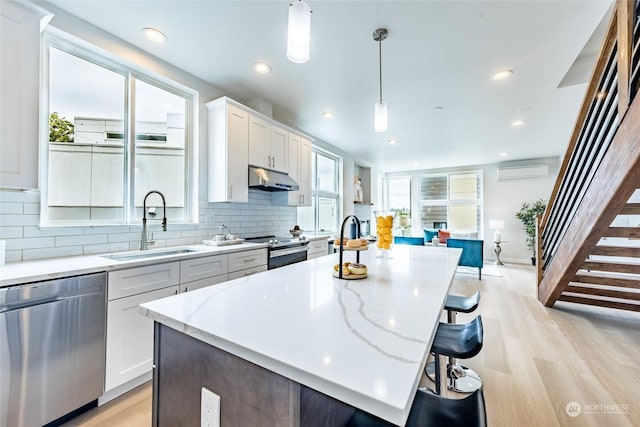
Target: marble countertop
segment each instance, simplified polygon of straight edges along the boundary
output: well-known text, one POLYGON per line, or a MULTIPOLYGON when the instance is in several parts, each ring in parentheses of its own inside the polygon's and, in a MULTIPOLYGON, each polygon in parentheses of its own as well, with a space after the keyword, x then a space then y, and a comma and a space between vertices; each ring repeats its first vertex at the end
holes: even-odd
MULTIPOLYGON (((140 308, 141 312, 152 319, 337 399, 399 425, 404 425, 412 403, 451 282, 462 250, 443 247, 395 245, 392 260, 377 260, 375 250, 361 251, 360 261, 368 266, 368 277, 360 280, 342 280, 332 277, 332 268, 338 261, 338 253, 144 304, 140 308)), ((355 261, 355 252, 345 252, 344 261, 355 261)))
POLYGON ((155 252, 184 248, 194 250, 194 252, 151 257, 142 259, 132 259, 120 261, 108 258, 105 256, 114 255, 139 254, 143 251, 120 252, 112 254, 101 254, 71 257, 65 257, 14 263, 10 263, 0 267, 0 287, 78 275, 107 271, 111 271, 140 266, 196 258, 218 254, 235 252, 261 248, 266 248, 268 244, 248 243, 221 246, 191 245, 176 247, 162 247, 150 249, 144 253, 151 254, 155 252))

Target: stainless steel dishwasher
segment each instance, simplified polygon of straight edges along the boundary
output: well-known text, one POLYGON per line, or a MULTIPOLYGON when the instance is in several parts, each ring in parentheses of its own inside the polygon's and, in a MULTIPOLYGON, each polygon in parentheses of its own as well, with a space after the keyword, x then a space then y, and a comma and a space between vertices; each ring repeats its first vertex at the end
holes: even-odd
POLYGON ((106 291, 106 273, 86 275, 0 288, 0 426, 12 426, 21 427, 42 426, 85 406, 91 406, 103 392, 105 361, 106 291))

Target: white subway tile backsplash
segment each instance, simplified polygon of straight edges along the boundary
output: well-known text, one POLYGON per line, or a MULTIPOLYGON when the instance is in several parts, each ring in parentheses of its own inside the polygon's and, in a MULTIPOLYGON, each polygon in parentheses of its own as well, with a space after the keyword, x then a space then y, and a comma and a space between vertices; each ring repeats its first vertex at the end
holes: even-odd
POLYGON ((40 191, 18 191, 4 190, 0 192, 0 202, 6 202, 31 203, 35 202, 36 204, 40 202, 40 191))
POLYGON ((4 226, 16 226, 39 225, 39 215, 12 214, 4 215, 1 215, 0 223, 4 226))
POLYGON ((24 205, 23 203, 1 202, 0 203, 0 214, 4 215, 5 214, 22 214, 24 205))
POLYGON ((22 251, 22 261, 50 258, 60 257, 75 256, 83 255, 83 246, 66 246, 57 248, 57 247, 38 249, 26 249, 22 251))
POLYGON ((33 249, 42 248, 55 247, 55 237, 38 237, 36 238, 7 239, 6 242, 7 250, 33 249))
MULTIPOLYGON (((79 227, 39 227, 40 194, 38 191, 28 192, 18 192, 2 190, 0 194, 0 238, 7 240, 6 262, 16 262, 36 259, 115 252, 140 249, 141 224, 79 227)), ((199 217, 202 222, 198 224, 175 224, 169 221, 167 232, 163 232, 158 221, 148 222, 148 231, 153 233, 156 244, 151 248, 178 245, 200 244, 202 240, 212 238, 217 232, 220 224, 225 224, 230 233, 243 237, 274 234, 280 236, 289 236, 288 230, 296 223, 297 211, 295 207, 272 205, 272 198, 270 193, 257 190, 249 190, 249 203, 208 203, 204 201, 199 203, 199 217)))
POLYGON ((46 227, 42 228, 37 226, 23 226, 24 233, 24 237, 51 237, 62 236, 83 235, 83 227, 58 227, 60 228, 46 227))
POLYGON ((17 227, 0 227, 0 238, 2 239, 6 239, 19 238, 23 237, 23 228, 21 227, 15 226, 17 227))
POLYGON ((166 246, 190 245, 198 243, 202 243, 200 241, 196 241, 196 239, 192 237, 188 238, 170 239, 166 239, 166 246))
MULTIPOLYGON (((115 226, 98 226, 84 227, 84 234, 106 234, 123 233, 127 233, 135 230, 136 227, 127 225, 119 225, 115 226)), ((141 228, 137 226, 138 230, 141 228)))
MULTIPOLYGON (((87 255, 126 251, 130 250, 129 242, 122 242, 118 243, 101 244, 93 245, 84 245, 84 254, 87 255)), ((139 241, 136 247, 131 249, 139 249, 139 241)))
POLYGON ((125 242, 137 240, 139 241, 141 237, 141 232, 129 232, 127 233, 117 233, 108 235, 108 243, 112 243, 125 242))
POLYGON ((5 254, 5 262, 7 263, 14 262, 18 262, 22 261, 22 252, 21 250, 18 250, 14 251, 6 251, 5 254))
POLYGON ((59 236, 55 238, 55 246, 59 247, 62 246, 87 245, 90 244, 106 244, 108 235, 104 234, 99 235, 93 235, 71 236, 59 236))
POLYGON ((26 214, 35 214, 39 215, 40 213, 40 204, 38 203, 24 203, 23 213, 26 214))

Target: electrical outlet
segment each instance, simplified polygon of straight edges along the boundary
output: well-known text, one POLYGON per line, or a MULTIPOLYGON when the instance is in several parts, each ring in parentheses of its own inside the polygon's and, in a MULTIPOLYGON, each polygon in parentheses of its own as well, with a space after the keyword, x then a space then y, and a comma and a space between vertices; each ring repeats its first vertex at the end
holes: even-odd
POLYGON ((220 396, 216 394, 204 387, 202 387, 201 394, 201 427, 220 427, 220 396))

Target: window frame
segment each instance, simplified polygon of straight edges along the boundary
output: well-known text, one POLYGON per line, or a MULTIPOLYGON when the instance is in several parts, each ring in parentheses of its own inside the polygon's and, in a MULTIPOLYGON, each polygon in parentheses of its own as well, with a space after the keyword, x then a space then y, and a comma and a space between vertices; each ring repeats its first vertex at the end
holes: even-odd
POLYGON ((42 33, 40 58, 41 66, 39 125, 39 148, 40 227, 74 227, 127 226, 140 224, 140 218, 135 218, 135 166, 136 146, 135 125, 135 82, 141 81, 178 96, 183 97, 185 101, 184 194, 184 215, 180 218, 170 219, 173 224, 197 224, 199 217, 197 200, 198 188, 198 119, 199 95, 197 91, 177 82, 155 73, 123 58, 49 25, 42 33), (121 221, 82 220, 63 222, 50 221, 48 213, 49 125, 48 121, 49 113, 50 88, 49 81, 50 48, 54 48, 123 76, 125 80, 124 97, 124 124, 123 159, 124 164, 123 191, 123 215, 121 221))
POLYGON ((446 172, 426 174, 416 174, 413 178, 412 184, 415 183, 416 192, 415 193, 415 200, 412 200, 412 204, 418 213, 412 220, 412 226, 420 230, 424 228, 433 228, 432 226, 424 227, 422 223, 422 208, 425 206, 445 206, 447 211, 447 220, 448 228, 451 229, 451 206, 467 206, 474 205, 479 212, 478 214, 477 223, 478 230, 476 231, 479 239, 483 238, 484 231, 482 225, 484 221, 484 172, 481 170, 469 170, 465 171, 446 172), (451 177, 455 176, 475 174, 478 180, 478 195, 476 199, 451 200, 450 196, 451 186, 451 177), (420 197, 421 191, 421 180, 427 177, 446 177, 447 183, 447 191, 445 199, 422 200, 420 197))
POLYGON ((314 233, 334 233, 339 230, 341 218, 342 206, 342 199, 340 189, 341 189, 343 161, 340 156, 328 151, 313 145, 312 150, 313 160, 311 194, 312 202, 311 206, 314 207, 313 216, 313 221, 314 233), (335 173, 334 177, 336 193, 317 189, 318 184, 317 181, 318 177, 317 172, 317 155, 321 155, 335 161, 335 173), (334 225, 335 229, 327 231, 328 230, 321 231, 319 227, 319 198, 327 198, 335 200, 336 208, 336 221, 334 225))

